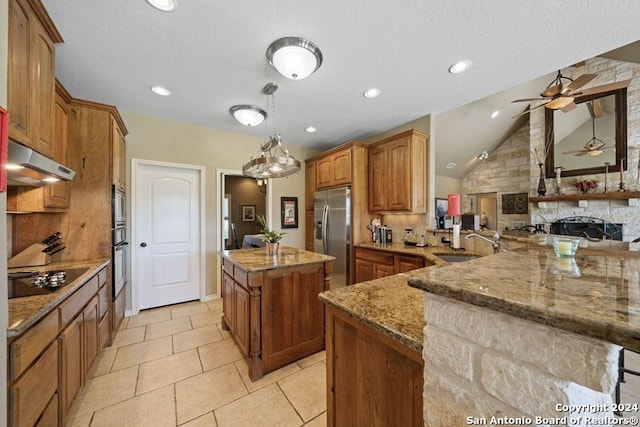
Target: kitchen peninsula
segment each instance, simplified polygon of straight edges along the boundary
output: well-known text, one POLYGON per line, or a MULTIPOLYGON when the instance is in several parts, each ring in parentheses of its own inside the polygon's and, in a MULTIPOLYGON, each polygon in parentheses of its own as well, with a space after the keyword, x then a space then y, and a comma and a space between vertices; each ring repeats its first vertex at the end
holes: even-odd
POLYGON ((252 381, 260 379, 264 374, 323 349, 325 345, 325 320, 323 306, 318 300, 318 294, 330 288, 330 276, 334 257, 282 246, 276 255, 269 255, 267 248, 229 250, 221 252, 223 260, 223 327, 229 331, 246 358, 249 368, 249 375, 252 381))

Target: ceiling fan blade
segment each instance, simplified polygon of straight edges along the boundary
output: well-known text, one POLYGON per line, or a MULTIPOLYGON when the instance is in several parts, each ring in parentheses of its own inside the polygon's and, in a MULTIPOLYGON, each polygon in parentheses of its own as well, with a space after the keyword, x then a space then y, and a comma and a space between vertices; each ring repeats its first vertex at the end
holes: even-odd
POLYGON ((581 92, 579 96, 581 97, 584 96, 606 92, 620 89, 628 86, 632 79, 628 79, 623 81, 606 84, 590 88, 584 89, 581 92))
POLYGON ((516 118, 528 113, 538 108, 542 107, 547 104, 546 103, 542 103, 542 104, 532 107, 527 108, 527 109, 520 113, 514 116, 512 116, 512 118, 516 118))
POLYGON ((577 78, 563 89, 561 93, 565 94, 576 90, 588 83, 597 77, 597 74, 583 74, 577 78))
POLYGON ((560 85, 555 85, 550 87, 543 91, 540 95, 543 97, 553 97, 562 93, 562 86, 560 85))
POLYGON ((523 99, 518 99, 511 101, 512 103, 519 102, 523 102, 542 101, 548 101, 548 99, 544 98, 527 98, 523 99))
POLYGON ((583 154, 587 152, 587 150, 574 150, 570 151, 562 152, 561 154, 565 155, 572 154, 583 154))
POLYGON ((566 113, 573 110, 577 108, 577 105, 574 103, 576 102, 572 102, 561 108, 559 109, 563 112, 566 113))

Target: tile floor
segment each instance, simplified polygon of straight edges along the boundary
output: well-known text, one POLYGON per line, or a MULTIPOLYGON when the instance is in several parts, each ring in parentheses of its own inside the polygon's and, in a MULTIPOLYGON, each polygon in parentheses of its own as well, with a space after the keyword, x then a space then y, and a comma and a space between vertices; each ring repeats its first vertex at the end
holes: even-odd
POLYGON ((94 363, 86 385, 74 405, 68 427, 125 426, 190 426, 279 426, 326 426, 325 352, 318 353, 267 375, 255 383, 249 380, 247 366, 229 334, 221 328, 222 305, 221 300, 205 303, 193 302, 145 311, 124 320, 111 346, 102 351, 94 363))

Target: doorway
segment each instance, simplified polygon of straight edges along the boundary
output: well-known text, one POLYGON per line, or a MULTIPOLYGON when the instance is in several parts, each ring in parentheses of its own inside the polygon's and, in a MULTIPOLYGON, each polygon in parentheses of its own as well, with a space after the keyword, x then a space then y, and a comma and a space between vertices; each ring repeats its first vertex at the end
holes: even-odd
POLYGON ((486 224, 485 228, 492 230, 497 231, 497 196, 494 192, 494 194, 481 194, 477 195, 478 203, 478 214, 480 214, 481 222, 482 225, 483 218, 486 218, 486 224))
POLYGON ((132 159, 132 192, 131 196, 132 240, 132 309, 134 314, 143 309, 201 299, 205 294, 205 286, 204 193, 204 167, 200 166, 132 159))

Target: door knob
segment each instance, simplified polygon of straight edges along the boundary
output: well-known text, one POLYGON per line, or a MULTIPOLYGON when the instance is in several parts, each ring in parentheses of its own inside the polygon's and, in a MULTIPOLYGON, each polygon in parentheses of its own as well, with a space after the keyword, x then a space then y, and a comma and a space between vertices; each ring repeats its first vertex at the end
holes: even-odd
POLYGON ((147 246, 146 242, 142 242, 140 245, 140 247, 144 247, 143 248, 147 246))

